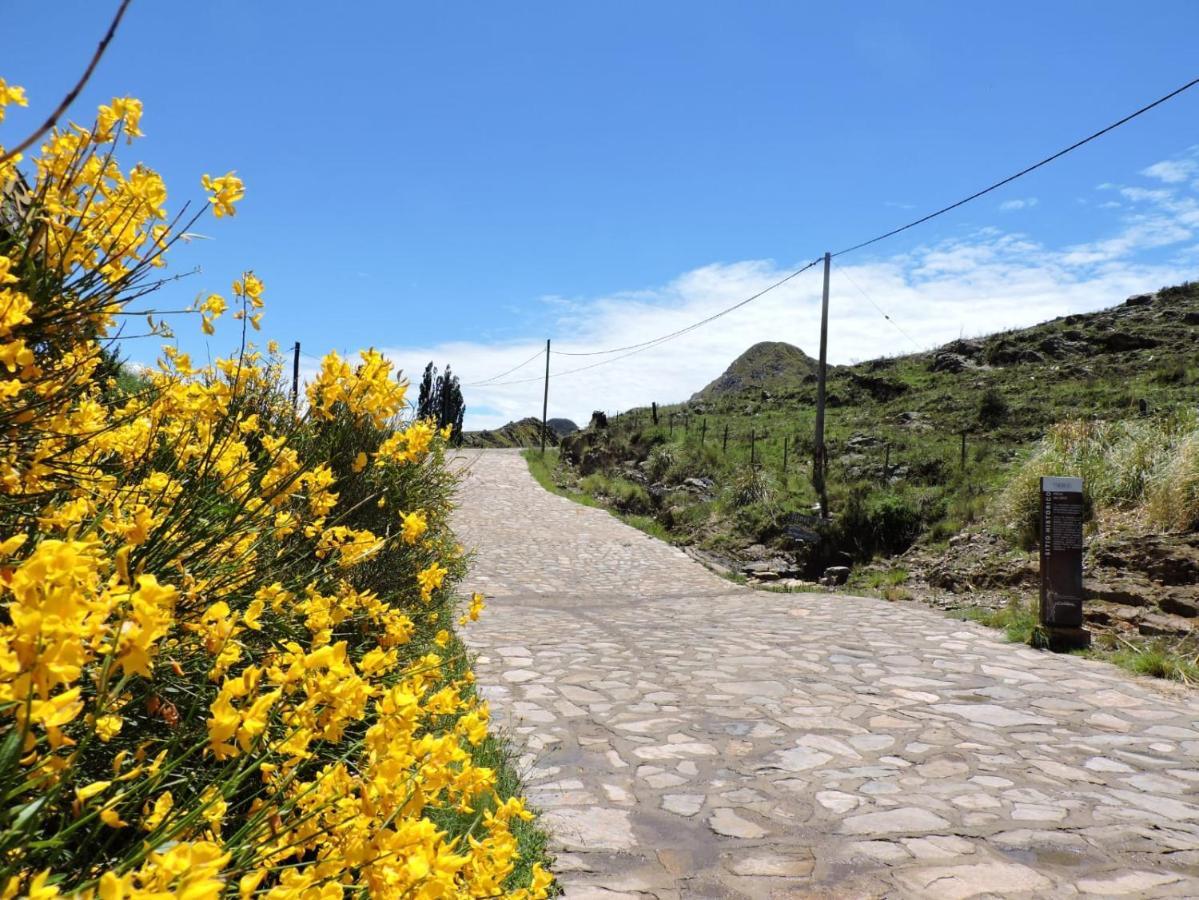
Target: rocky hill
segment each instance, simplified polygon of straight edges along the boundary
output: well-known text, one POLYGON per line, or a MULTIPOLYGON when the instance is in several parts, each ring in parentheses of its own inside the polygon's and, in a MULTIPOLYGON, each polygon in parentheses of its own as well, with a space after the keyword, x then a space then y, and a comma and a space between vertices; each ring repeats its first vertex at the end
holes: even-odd
MULTIPOLYGON (((541 420, 531 416, 520 420, 508 423, 498 429, 464 432, 462 436, 462 446, 481 448, 510 448, 539 446, 541 439, 541 420)), ((573 421, 563 418, 547 419, 548 432, 547 443, 555 447, 563 437, 577 431, 578 427, 573 421)))
POLYGON ((814 380, 817 362, 796 346, 783 342, 761 342, 752 346, 737 358, 722 375, 691 397, 692 401, 713 400, 729 395, 750 392, 769 395, 786 393, 814 380))

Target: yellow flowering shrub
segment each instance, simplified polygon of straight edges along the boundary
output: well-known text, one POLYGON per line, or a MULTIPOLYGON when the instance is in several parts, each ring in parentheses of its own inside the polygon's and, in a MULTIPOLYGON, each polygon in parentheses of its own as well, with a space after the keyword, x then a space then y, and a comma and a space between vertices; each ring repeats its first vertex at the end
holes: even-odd
MULTIPOLYGON (((464 563, 446 522, 453 483, 443 464, 445 435, 426 422, 403 421, 405 386, 382 355, 368 350, 356 361, 327 356, 299 414, 281 386, 281 360, 245 340, 262 318, 264 284, 249 271, 231 287, 232 302, 210 293, 193 310, 206 334, 232 306, 243 348, 203 368, 168 346, 155 369, 130 377, 111 352, 131 300, 155 289, 166 253, 196 218, 167 214, 163 179, 140 163, 127 171, 116 162, 117 145, 140 136, 142 104, 123 97, 101 108, 91 129, 73 125, 52 132, 34 160, 0 165, 0 623, 0 896, 268 898, 547 896, 552 887, 529 813, 515 792, 454 629, 453 585, 464 563)), ((197 215, 234 216, 244 185, 230 173, 201 179, 209 201, 197 215)), ((0 112, 25 94, 0 79, 0 112)), ((483 599, 475 596, 460 622, 477 619, 483 599)), ((151 315, 150 329, 167 336, 171 330, 151 315)))

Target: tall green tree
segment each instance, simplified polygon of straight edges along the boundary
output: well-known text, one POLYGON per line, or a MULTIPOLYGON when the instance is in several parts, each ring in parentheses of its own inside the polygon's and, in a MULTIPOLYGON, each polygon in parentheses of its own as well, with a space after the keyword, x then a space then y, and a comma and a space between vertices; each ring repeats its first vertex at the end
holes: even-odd
POLYGON ((419 418, 430 418, 435 420, 439 428, 451 427, 451 441, 459 441, 466 409, 458 378, 452 374, 451 367, 447 365, 443 374, 439 374, 431 360, 424 371, 418 397, 417 413, 419 418))

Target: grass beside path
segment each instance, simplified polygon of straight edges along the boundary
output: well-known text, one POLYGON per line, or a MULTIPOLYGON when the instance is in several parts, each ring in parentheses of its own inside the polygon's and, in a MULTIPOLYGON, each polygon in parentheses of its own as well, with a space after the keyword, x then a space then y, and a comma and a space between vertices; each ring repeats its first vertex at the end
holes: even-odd
POLYGON ((548 448, 543 455, 538 449, 527 449, 521 452, 535 480, 547 491, 567 498, 584 506, 603 509, 623 522, 653 537, 668 543, 676 542, 664 526, 651 516, 634 514, 624 514, 610 508, 589 493, 572 490, 559 484, 554 474, 559 464, 559 451, 555 448, 548 448))
MULTIPOLYGON (((1192 687, 1199 687, 1199 641, 1187 638, 1172 641, 1160 638, 1146 643, 1134 644, 1115 635, 1100 634, 1092 648, 1073 652, 1081 656, 1111 663, 1134 674, 1177 681, 1192 687)), ((1035 600, 1013 600, 1001 610, 970 608, 953 611, 950 615, 1004 631, 1007 640, 1039 648, 1044 648, 1046 638, 1043 627, 1039 623, 1035 600)))

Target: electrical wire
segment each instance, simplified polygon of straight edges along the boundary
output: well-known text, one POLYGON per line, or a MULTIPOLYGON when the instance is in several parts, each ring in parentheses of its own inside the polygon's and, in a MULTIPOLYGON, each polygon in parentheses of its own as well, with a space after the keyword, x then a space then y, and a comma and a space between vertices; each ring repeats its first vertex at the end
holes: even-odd
POLYGON ((590 356, 603 355, 641 348, 647 348, 682 335, 732 312, 748 304, 788 282, 803 272, 819 264, 822 260, 818 259, 794 271, 751 296, 706 318, 677 331, 635 344, 603 350, 582 352, 556 351, 550 350, 554 355, 571 356, 590 356))
POLYGON ((1102 129, 1051 155, 1001 180, 954 203, 899 227, 831 254, 836 257, 858 250, 891 237, 960 207, 1016 180, 1050 163, 1123 125, 1199 84, 1198 77, 1160 98, 1102 129))
MULTIPOLYGON (((822 257, 791 273, 786 277, 744 300, 715 314, 677 331, 659 337, 648 342, 624 348, 627 352, 588 365, 549 374, 550 379, 585 371, 614 362, 647 350, 686 334, 749 303, 822 262, 822 257)), ((521 384, 542 381, 544 377, 539 377, 497 383, 490 386, 521 384)))
POLYGON ((491 377, 480 381, 462 385, 462 387, 471 387, 484 386, 515 372, 531 363, 542 356, 547 351, 543 348, 537 351, 533 356, 518 365, 491 377))
POLYGON ((844 276, 851 284, 870 304, 885 319, 919 351, 923 348, 893 319, 891 315, 884 311, 856 281, 846 269, 836 266, 837 271, 844 276))

